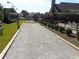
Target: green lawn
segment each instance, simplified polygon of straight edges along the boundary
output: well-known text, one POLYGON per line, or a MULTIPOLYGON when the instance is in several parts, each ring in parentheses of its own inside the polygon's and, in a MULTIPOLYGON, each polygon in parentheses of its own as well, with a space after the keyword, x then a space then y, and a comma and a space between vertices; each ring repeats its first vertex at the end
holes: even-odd
MULTIPOLYGON (((2 51, 11 39, 14 35, 18 29, 17 27, 17 23, 15 21, 14 23, 8 24, 4 24, 3 27, 4 28, 3 30, 3 34, 4 35, 0 36, 0 54, 2 51)), ((24 20, 20 20, 19 23, 20 21, 20 26, 26 21, 24 20)))

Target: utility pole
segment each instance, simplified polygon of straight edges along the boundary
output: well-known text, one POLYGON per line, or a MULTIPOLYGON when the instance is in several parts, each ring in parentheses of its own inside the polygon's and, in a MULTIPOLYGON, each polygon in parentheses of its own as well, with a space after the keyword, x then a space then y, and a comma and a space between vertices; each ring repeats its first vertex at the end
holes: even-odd
POLYGON ((0 10, 0 35, 3 35, 3 25, 2 27, 3 23, 3 16, 4 18, 3 11, 3 7, 1 3, 0 5, 1 9, 0 10))
POLYGON ((0 22, 0 28, 1 36, 3 33, 2 22, 1 20, 0 22))

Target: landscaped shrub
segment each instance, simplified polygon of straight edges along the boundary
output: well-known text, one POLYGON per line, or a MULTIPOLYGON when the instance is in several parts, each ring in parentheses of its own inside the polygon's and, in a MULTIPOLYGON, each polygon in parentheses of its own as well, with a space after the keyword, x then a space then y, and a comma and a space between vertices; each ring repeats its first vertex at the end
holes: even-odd
POLYGON ((71 33, 72 35, 72 30, 69 28, 67 28, 65 32, 69 37, 70 35, 71 33))
POLYGON ((39 21, 39 23, 43 23, 43 21, 39 21))
POLYGON ((48 24, 45 22, 42 23, 46 26, 48 24))
POLYGON ((54 29, 54 25, 52 24, 51 23, 51 28, 54 29))
POLYGON ((39 21, 40 23, 46 26, 48 24, 44 21, 39 21))
POLYGON ((44 22, 45 21, 41 21, 42 25, 44 22))
POLYGON ((20 17, 20 20, 25 20, 25 18, 24 17, 20 17))
POLYGON ((57 25, 56 24, 54 27, 54 28, 57 32, 59 27, 57 25))
POLYGON ((59 26, 59 30, 62 34, 63 33, 65 32, 65 28, 61 26, 59 26))
POLYGON ((49 22, 48 27, 51 27, 51 24, 49 22))
POLYGON ((77 39, 79 42, 79 30, 76 34, 77 39))

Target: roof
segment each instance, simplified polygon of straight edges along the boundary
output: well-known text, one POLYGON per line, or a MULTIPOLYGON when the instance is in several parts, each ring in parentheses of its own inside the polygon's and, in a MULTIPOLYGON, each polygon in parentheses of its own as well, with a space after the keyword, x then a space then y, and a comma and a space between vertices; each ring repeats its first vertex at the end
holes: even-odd
POLYGON ((79 3, 69 3, 61 2, 60 5, 63 9, 79 9, 79 3))
POLYGON ((64 2, 59 3, 61 4, 56 4, 59 9, 65 11, 67 10, 73 12, 79 12, 79 3, 72 3, 64 2))

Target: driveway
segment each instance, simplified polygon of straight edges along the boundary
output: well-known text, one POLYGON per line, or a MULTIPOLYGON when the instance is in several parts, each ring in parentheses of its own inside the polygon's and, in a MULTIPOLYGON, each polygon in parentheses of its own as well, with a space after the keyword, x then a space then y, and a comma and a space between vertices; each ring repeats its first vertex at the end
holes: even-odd
POLYGON ((79 59, 79 51, 78 51, 66 43, 60 39, 52 32, 45 28, 39 24, 37 23, 30 22, 25 24, 24 25, 21 30, 17 37, 16 37, 14 42, 5 56, 4 59, 79 59))

